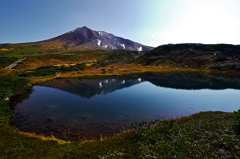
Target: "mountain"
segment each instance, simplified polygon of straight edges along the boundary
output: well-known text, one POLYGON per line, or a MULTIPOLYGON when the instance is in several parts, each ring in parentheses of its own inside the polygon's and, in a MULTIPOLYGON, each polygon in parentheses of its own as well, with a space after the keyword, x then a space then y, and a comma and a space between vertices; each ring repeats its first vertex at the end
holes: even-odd
POLYGON ((137 59, 137 61, 132 61, 141 65, 147 65, 158 66, 164 68, 169 68, 173 69, 177 68, 181 69, 182 68, 208 69, 227 70, 240 70, 240 45, 222 44, 206 44, 188 43, 183 44, 174 44, 162 45, 148 52, 142 56, 137 59))
POLYGON ((106 32, 102 31, 97 31, 90 29, 85 26, 84 26, 56 37, 48 40, 42 41, 43 42, 53 42, 55 41, 60 42, 67 47, 75 47, 79 46, 97 49, 121 50, 126 49, 126 50, 143 51, 149 51, 153 48, 132 41, 130 40, 115 36, 106 32))

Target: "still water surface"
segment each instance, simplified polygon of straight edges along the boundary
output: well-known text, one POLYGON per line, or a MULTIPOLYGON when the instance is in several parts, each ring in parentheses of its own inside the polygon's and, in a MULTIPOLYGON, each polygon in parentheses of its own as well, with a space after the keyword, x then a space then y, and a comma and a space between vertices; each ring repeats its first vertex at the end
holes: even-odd
POLYGON ((172 118, 173 119, 183 116, 191 115, 200 111, 219 111, 232 112, 240 108, 240 78, 232 76, 226 76, 214 74, 198 73, 174 72, 176 73, 149 73, 120 77, 106 77, 62 79, 55 80, 39 85, 34 86, 32 90, 12 99, 11 107, 17 111, 12 123, 22 131, 30 132, 34 132, 38 134, 53 135, 59 138, 69 140, 76 140, 97 138, 101 135, 108 136, 122 131, 128 129, 130 124, 136 121, 172 118))

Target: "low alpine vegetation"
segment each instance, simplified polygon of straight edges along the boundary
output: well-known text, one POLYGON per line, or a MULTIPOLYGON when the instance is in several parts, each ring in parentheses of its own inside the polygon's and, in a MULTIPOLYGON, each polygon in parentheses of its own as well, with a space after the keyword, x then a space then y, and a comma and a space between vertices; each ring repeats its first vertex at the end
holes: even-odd
POLYGON ((235 125, 235 129, 237 134, 240 135, 240 108, 238 111, 234 111, 234 112, 237 116, 236 115, 237 124, 235 125))
POLYGON ((141 151, 140 157, 143 158, 185 158, 186 156, 184 152, 182 149, 186 140, 186 134, 187 134, 185 130, 173 125, 173 119, 169 120, 169 119, 162 121, 158 120, 152 121, 148 123, 147 121, 143 121, 138 123, 136 121, 135 125, 132 124, 131 126, 137 134, 143 137, 143 140, 138 141, 140 151, 141 151))
POLYGON ((28 85, 29 81, 23 78, 19 78, 18 76, 12 75, 10 76, 0 76, 0 114, 0 123, 6 123, 10 122, 10 121, 13 116, 12 110, 10 108, 8 104, 9 100, 8 102, 9 97, 20 93, 25 90, 30 88, 32 86, 28 85))

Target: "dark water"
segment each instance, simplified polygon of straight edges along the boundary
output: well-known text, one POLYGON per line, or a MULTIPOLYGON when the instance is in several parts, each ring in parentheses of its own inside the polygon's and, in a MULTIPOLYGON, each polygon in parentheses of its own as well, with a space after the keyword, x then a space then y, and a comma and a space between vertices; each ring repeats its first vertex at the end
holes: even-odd
POLYGON ((129 128, 130 124, 136 121, 172 118, 174 119, 183 116, 191 115, 200 111, 219 111, 232 112, 240 108, 240 77, 215 74, 184 72, 171 72, 167 73, 149 73, 120 77, 107 77, 60 79, 34 86, 33 89, 11 100, 11 107, 16 110, 16 115, 12 122, 12 124, 18 127, 21 131, 34 132, 38 134, 53 135, 58 138, 75 140, 99 138, 100 135, 107 136, 113 135, 129 128))

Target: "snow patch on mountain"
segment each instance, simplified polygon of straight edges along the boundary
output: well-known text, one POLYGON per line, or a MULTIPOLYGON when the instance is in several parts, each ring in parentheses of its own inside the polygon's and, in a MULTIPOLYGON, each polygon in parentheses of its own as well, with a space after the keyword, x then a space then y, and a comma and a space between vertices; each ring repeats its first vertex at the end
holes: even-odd
POLYGON ((115 45, 114 47, 113 45, 112 49, 116 49, 115 45))
POLYGON ((109 46, 107 45, 102 46, 105 48, 106 48, 109 46))
POLYGON ((97 39, 97 43, 100 47, 101 41, 101 40, 97 39))
POLYGON ((120 44, 124 49, 125 49, 125 44, 120 44))
POLYGON ((142 51, 142 46, 138 48, 137 51, 142 51))

